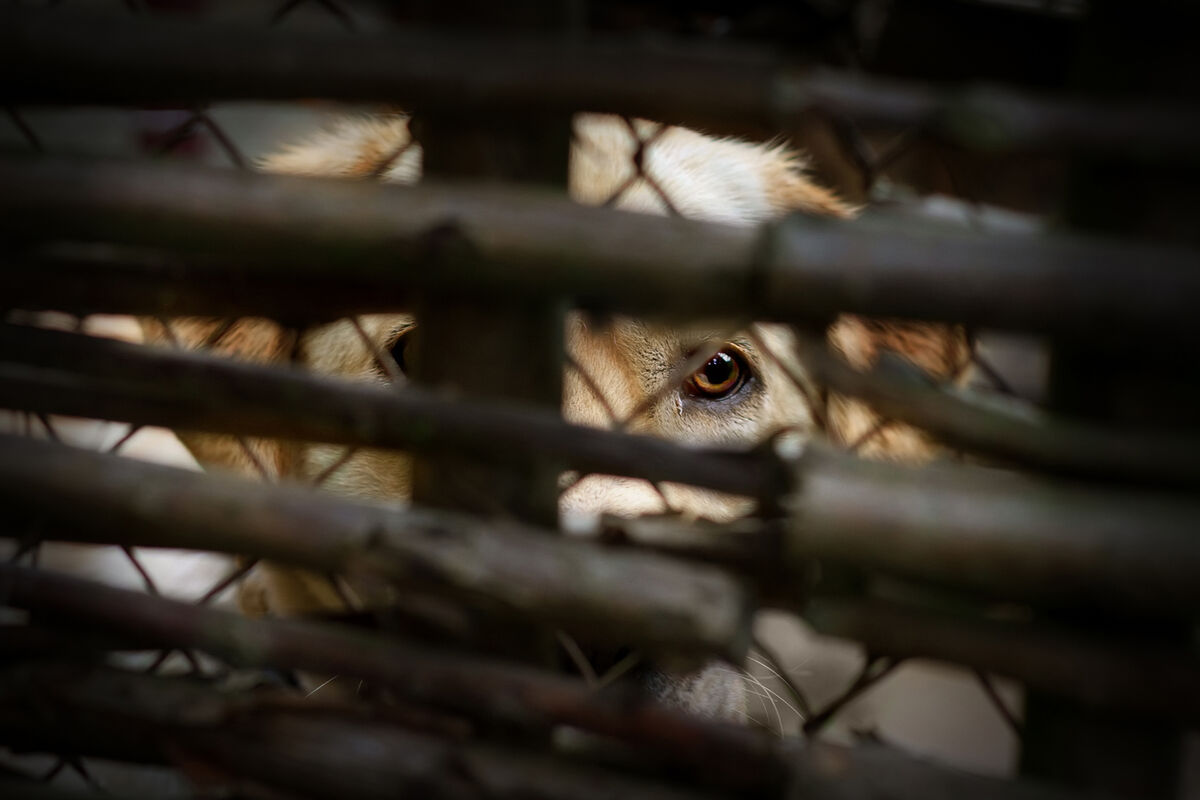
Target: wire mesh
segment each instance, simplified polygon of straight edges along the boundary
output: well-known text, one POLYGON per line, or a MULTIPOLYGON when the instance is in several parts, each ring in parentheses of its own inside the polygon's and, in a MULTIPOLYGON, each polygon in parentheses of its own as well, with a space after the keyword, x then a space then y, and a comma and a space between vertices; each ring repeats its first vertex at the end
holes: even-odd
MULTIPOLYGON (((781 426, 827 442, 851 454, 884 459, 930 437, 812 379, 801 348, 779 349, 788 337, 767 337, 763 325, 741 317, 673 364, 661 381, 636 397, 612 397, 604 387, 613 383, 568 348, 564 364, 602 411, 602 424, 613 430, 647 432, 646 420, 658 406, 679 394, 681 386, 721 352, 743 341, 803 398, 803 418, 781 426)), ((888 351, 915 364, 939 389, 955 393, 971 382, 970 390, 980 394, 1015 395, 1002 369, 979 352, 977 333, 962 326, 877 322, 845 317, 840 324, 883 335, 871 339, 870 354, 856 356, 832 345, 837 356, 858 369, 868 369, 888 351), (932 337, 942 350, 932 363, 905 347, 914 340, 927 352, 932 337)), ((765 707, 757 722, 782 734, 785 726, 776 706, 781 703, 799 717, 800 734, 815 738, 860 696, 893 674, 907 659, 864 651, 862 668, 842 690, 819 705, 814 703, 769 645, 760 642, 752 660, 762 668, 744 674, 752 693, 761 691, 765 707)), ((654 153, 670 126, 622 115, 618 121, 630 138, 629 170, 599 206, 620 208, 623 198, 640 187, 651 191, 665 217, 679 217, 689 198, 673 198, 655 171, 654 153)), ((860 191, 869 196, 923 139, 917 126, 886 134, 891 137, 878 150, 852 119, 834 117, 830 123, 845 157, 858 173, 860 191)), ((262 440, 235 434, 231 439, 251 471, 265 484, 300 478, 310 488, 344 487, 337 478, 362 463, 366 448, 353 444, 343 446, 320 463, 290 473, 275 464, 262 440)), ((148 156, 178 155, 184 144, 203 130, 235 169, 246 170, 254 161, 205 105, 181 109, 186 116, 145 143, 148 156)), ((395 325, 376 331, 366 317, 358 315, 341 319, 378 381, 392 383, 401 392, 406 383, 404 363, 393 355, 395 325)), ((243 318, 213 319, 181 336, 173 319, 157 319, 157 335, 173 348, 223 355, 240 351, 236 337, 243 318)), ((631 650, 607 666, 596 668, 576 634, 555 627, 552 634, 562 655, 571 661, 592 691, 599 692, 647 658, 640 650, 631 650)), ((280 322, 286 362, 296 369, 306 369, 306 347, 329 321, 280 322)), ((355 176, 370 179, 396 178, 392 170, 421 143, 410 135, 371 157, 355 176)), ((360 30, 353 13, 337 2, 292 0, 277 7, 265 21, 280 24, 302 6, 317 7, 349 32, 360 30)), ((250 577, 261 563, 258 557, 245 557, 197 596, 196 605, 206 606, 250 577)), ((1023 725, 985 670, 973 669, 979 692, 999 719, 1020 738, 1023 725)), ((351 576, 331 571, 320 576, 340 604, 339 612, 351 616, 367 608, 346 581, 351 576)), ((5 105, 6 116, 32 153, 48 153, 45 140, 19 107, 5 105)), ((42 542, 37 520, 16 535, 11 564, 24 559, 36 568, 42 542)), ((193 648, 158 649, 145 671, 160 675, 173 653, 179 653, 194 675, 212 677, 193 648)), ((102 788, 81 757, 64 752, 41 779, 48 782, 69 768, 98 792, 102 788)), ((117 545, 139 576, 148 596, 162 594, 151 570, 139 559, 140 547, 117 545)), ((681 489, 663 481, 646 480, 666 514, 687 517, 673 499, 681 489)), ((24 431, 31 433, 36 422, 46 436, 57 441, 56 420, 46 414, 23 412, 24 431)), ((973 224, 982 225, 986 211, 976 194, 959 186, 973 224)), ((133 423, 105 449, 119 455, 144 427, 133 423)), ((564 495, 582 483, 589 475, 579 472, 561 482, 564 495)), ((930 447, 923 457, 963 455, 958 449, 930 447)), ((141 4, 125 3, 134 14, 154 10, 158 3, 141 4)), ((773 429, 747 446, 763 446, 780 432, 773 429)), ((590 308, 586 313, 602 320, 604 314, 590 308)), ((336 678, 328 678, 311 692, 319 691, 336 678)))

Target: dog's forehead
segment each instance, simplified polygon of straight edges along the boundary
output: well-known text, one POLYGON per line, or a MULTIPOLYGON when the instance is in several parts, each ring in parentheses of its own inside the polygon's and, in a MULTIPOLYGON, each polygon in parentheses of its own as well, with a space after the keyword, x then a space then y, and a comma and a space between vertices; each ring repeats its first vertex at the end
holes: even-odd
POLYGON ((685 321, 661 320, 649 320, 617 315, 602 317, 587 317, 584 323, 571 328, 572 335, 606 336, 631 355, 644 351, 663 352, 688 355, 709 344, 719 346, 737 339, 737 345, 752 349, 752 343, 740 332, 746 325, 729 320, 685 321))

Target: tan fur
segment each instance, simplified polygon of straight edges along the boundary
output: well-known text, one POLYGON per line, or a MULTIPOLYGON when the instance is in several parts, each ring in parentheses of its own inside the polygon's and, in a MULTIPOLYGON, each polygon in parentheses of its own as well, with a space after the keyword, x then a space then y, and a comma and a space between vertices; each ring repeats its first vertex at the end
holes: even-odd
MULTIPOLYGON (((754 325, 749 336, 727 321, 674 327, 620 317, 600 321, 572 315, 567 338, 570 357, 591 380, 572 369, 565 376, 563 410, 566 420, 606 428, 657 395, 629 425, 630 430, 693 443, 748 445, 786 427, 811 436, 816 417, 776 359, 794 360, 792 333, 781 325, 754 325), (707 345, 736 348, 751 366, 756 379, 734 398, 713 402, 697 401, 679 390, 677 370, 692 352, 707 345)), ((608 203, 617 189, 626 188, 612 204, 621 209, 658 214, 673 213, 726 224, 753 225, 791 211, 845 217, 853 211, 804 177, 798 156, 787 149, 712 138, 685 129, 584 114, 577 119, 570 168, 569 194, 582 204, 608 203), (639 138, 651 142, 643 148, 647 178, 637 178, 634 163, 639 138)), ((265 160, 262 167, 271 172, 363 178, 382 175, 388 182, 411 183, 419 179, 421 149, 410 140, 405 117, 345 122, 311 140, 265 160)), ((640 480, 591 475, 568 489, 561 499, 562 512, 635 514, 673 509, 695 517, 730 519, 749 510, 742 500, 682 486, 654 487, 640 480)), ((831 330, 831 341, 854 365, 869 365, 883 348, 894 348, 935 375, 952 375, 966 348, 961 333, 942 327, 878 323, 845 317, 831 330)), ((295 356, 309 368, 355 380, 379 382, 386 380, 350 322, 342 321, 310 330, 294 345, 295 356)), ((400 502, 409 498, 411 464, 402 453, 362 449, 330 475, 325 486, 344 495, 400 502)), ((268 570, 252 605, 286 614, 318 610, 340 603, 327 579, 276 569, 268 570)), ((254 361, 279 362, 291 355, 294 341, 278 325, 261 320, 243 320, 221 338, 214 349, 254 361)), ((344 456, 344 448, 322 445, 294 447, 253 442, 258 459, 281 475, 310 481, 344 456)), ((710 713, 734 714, 741 694, 719 688, 733 684, 717 669, 674 682, 661 695, 710 713)), ((241 443, 220 436, 187 436, 185 440, 200 460, 252 474, 256 467, 241 443)), ((877 435, 867 451, 884 456, 925 459, 933 450, 917 432, 896 426, 877 435)), ((858 404, 834 397, 828 408, 834 436, 848 442, 875 423, 871 412, 858 404)), ((369 338, 383 351, 414 321, 403 314, 362 317, 369 338)), ((213 334, 214 321, 189 320, 174 322, 175 336, 193 347, 213 334)))
MULTIPOLYGON (((829 330, 830 345, 855 367, 865 369, 873 365, 884 351, 895 353, 938 380, 963 383, 969 373, 971 349, 966 333, 960 327, 893 320, 875 320, 845 315, 829 330)), ((835 441, 854 447, 857 453, 866 457, 911 462, 926 461, 941 451, 925 433, 912 427, 883 419, 866 405, 855 400, 835 395, 828 400, 829 434, 835 441)))

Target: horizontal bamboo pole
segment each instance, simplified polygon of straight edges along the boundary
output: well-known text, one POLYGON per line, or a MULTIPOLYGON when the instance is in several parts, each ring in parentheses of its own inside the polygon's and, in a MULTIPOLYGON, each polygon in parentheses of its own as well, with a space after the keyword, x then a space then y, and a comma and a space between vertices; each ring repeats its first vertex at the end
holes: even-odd
POLYGON ((1058 605, 1097 604, 1171 615, 1191 615, 1200 599, 1200 541, 1192 535, 1200 510, 1193 499, 1147 491, 1058 483, 977 467, 914 469, 861 461, 813 447, 791 468, 767 451, 703 451, 665 441, 570 425, 547 415, 440 399, 414 390, 351 385, 277 368, 261 368, 188 353, 167 352, 58 332, 0 326, 0 407, 104 418, 197 430, 418 449, 441 448, 488 460, 531 452, 557 459, 569 468, 694 484, 772 501, 782 497, 793 521, 785 542, 793 560, 835 559, 984 591, 992 595, 1058 605))
POLYGON ((1066 629, 968 617, 876 600, 819 597, 804 610, 804 618, 823 634, 861 642, 871 653, 902 658, 931 658, 1017 679, 1027 687, 1039 689, 1098 708, 1127 711, 1184 721, 1193 725, 1200 722, 1200 659, 1183 647, 1173 650, 1142 640, 1095 637, 1066 629))
MULTIPOLYGON (((663 770, 652 752, 642 751, 632 774, 622 775, 612 765, 605 767, 460 738, 439 738, 387 718, 369 718, 363 709, 285 699, 232 697, 195 682, 117 672, 111 669, 54 664, 10 669, 0 673, 0 742, 17 747, 35 744, 50 750, 149 761, 195 760, 220 767, 223 774, 317 797, 393 797, 408 790, 421 797, 560 798, 567 800, 620 797, 655 799, 730 796, 698 774, 663 770), (66 716, 75 722, 69 726, 48 724, 47 720, 66 716), (655 776, 669 777, 674 788, 666 788, 655 776)), ((926 764, 883 747, 847 748, 816 742, 805 745, 781 742, 776 758, 789 777, 787 784, 759 788, 753 796, 794 800, 843 800, 886 795, 901 800, 945 800, 968 797, 978 800, 1067 800, 1074 795, 1028 783, 979 777, 926 764)), ((714 754, 731 772, 745 775, 749 765, 737 764, 738 751, 714 754)))
POLYGON ((0 325, 0 407, 164 426, 177 429, 407 449, 414 452, 451 451, 499 463, 531 450, 571 469, 690 484, 754 497, 772 497, 786 489, 788 479, 776 462, 760 453, 695 448, 646 436, 629 435, 569 424, 553 415, 516 406, 458 401, 409 385, 404 390, 343 381, 286 368, 258 366, 200 354, 169 351, 55 331, 0 325))
POLYGON ((787 800, 879 800, 883 798, 922 800, 1065 800, 1078 795, 1060 787, 1026 781, 985 777, 944 767, 918 759, 887 746, 868 744, 847 748, 818 741, 810 740, 792 748, 800 765, 793 770, 794 780, 787 800))
POLYGON ((555 758, 549 754, 447 736, 406 726, 402 711, 370 708, 279 696, 238 696, 192 680, 155 677, 100 668, 61 663, 9 669, 0 674, 0 741, 16 750, 31 749, 182 766, 200 763, 215 771, 213 782, 241 786, 248 781, 286 793, 288 797, 323 798, 470 797, 584 800, 625 797, 641 800, 682 800, 712 796, 695 788, 671 787, 652 776, 623 775, 616 770, 555 758))
POLYGON ((749 646, 753 604, 741 585, 717 569, 644 552, 607 549, 594 544, 552 536, 529 526, 424 509, 399 510, 344 499, 298 486, 276 486, 158 466, 19 437, 0 437, 0 503, 10 516, 36 520, 44 538, 146 547, 197 549, 260 557, 328 573, 373 575, 407 588, 437 591, 493 612, 585 634, 594 643, 723 657, 741 663, 749 646))
POLYGON ((783 502, 791 520, 785 545, 797 569, 808 559, 823 559, 983 592, 994 597, 1024 600, 1050 606, 1074 607, 1192 619, 1200 609, 1200 537, 1196 537, 1200 506, 1192 496, 1045 480, 999 470, 965 465, 898 468, 811 446, 797 464, 797 491, 783 502))
POLYGON ((405 187, 342 180, 247 174, 182 165, 49 159, 0 161, 0 228, 13 242, 0 266, 0 294, 6 307, 52 307, 60 310, 218 314, 261 312, 293 319, 326 319, 346 313, 404 308, 417 290, 438 290, 492 301, 498 294, 567 298, 580 306, 654 315, 727 316, 732 312, 767 320, 824 322, 843 312, 932 319, 1093 338, 1158 333, 1163 348, 1197 345, 1200 325, 1189 301, 1200 293, 1200 255, 1191 249, 1054 234, 994 234, 866 219, 853 222, 796 217, 756 229, 579 206, 554 194, 519 188, 427 184, 405 187), (110 243, 113 247, 33 251, 34 244, 65 241, 110 243))
POLYGON ((47 572, 0 565, 0 594, 8 606, 48 615, 57 621, 87 625, 89 630, 169 647, 202 650, 236 666, 293 669, 366 680, 413 702, 450 710, 471 719, 537 729, 553 724, 569 725, 653 750, 669 763, 695 770, 698 776, 751 791, 777 786, 784 777, 774 741, 750 729, 705 721, 659 705, 633 686, 619 683, 599 692, 581 680, 463 654, 437 651, 341 626, 293 620, 256 619, 47 572))
POLYGON ((803 339, 800 356, 813 381, 838 393, 861 399, 885 418, 910 423, 930 433, 948 445, 1034 467, 1081 476, 1115 478, 1155 485, 1196 486, 1200 481, 1200 439, 1181 433, 1117 430, 1087 424, 1046 412, 1013 398, 986 396, 937 386, 919 370, 898 359, 883 357, 875 367, 859 371, 828 350, 824 342, 813 337, 803 339))
MULTIPOLYGON (((7 769, 0 777, 0 796, 30 800, 94 800, 97 791, 89 787, 75 788, 63 788, 51 782, 44 781, 37 776, 18 777, 17 770, 7 769)), ((144 800, 143 796, 105 790, 105 800, 144 800)))
MULTIPOLYGON (((47 537, 99 542, 117 541, 142 546, 189 546, 261 554, 320 569, 350 563, 345 553, 356 545, 355 536, 338 535, 361 508, 336 498, 316 496, 305 503, 295 491, 261 486, 261 495, 248 503, 240 491, 221 491, 239 483, 132 462, 114 466, 111 458, 75 453, 56 445, 34 443, 16 452, 0 473, 12 524, 36 512, 47 537), (302 521, 284 532, 272 530, 274 516, 302 521), (76 486, 61 494, 51 492, 59 482, 76 486), (192 496, 185 491, 193 484, 206 486, 192 496), (64 459, 45 459, 51 452, 63 452, 64 459), (172 527, 154 532, 164 522, 172 527)), ((876 619, 873 606, 820 597, 806 607, 805 617, 828 633, 864 642, 874 650, 900 656, 934 657, 997 672, 1083 701, 1190 719, 1200 719, 1200 673, 1184 654, 1154 651, 1125 642, 1092 640, 1016 625, 933 617, 881 605, 876 619), (1159 686, 1174 686, 1170 703, 1156 693, 1159 686)), ((383 538, 398 545, 353 553, 353 563, 376 574, 396 575, 396 558, 414 551, 400 536, 422 535, 421 517, 434 520, 439 538, 458 545, 464 538, 453 527, 458 520, 447 514, 416 515, 416 530, 383 538)), ((107 623, 68 608, 67 621, 84 621, 119 633, 145 646, 163 641, 156 622, 107 623)), ((514 540, 504 528, 493 533, 489 548, 527 547, 508 554, 525 562, 541 560, 537 549, 549 536, 514 540)), ((1028 584, 1028 565, 1044 557, 1062 563, 1061 549, 1041 548, 1027 554, 1003 595, 1019 594, 1028 584)), ((119 612, 119 603, 104 611, 108 589, 93 597, 87 587, 67 587, 101 615, 119 612)), ((198 645, 226 656, 233 645, 250 641, 254 631, 236 632, 233 644, 206 639, 198 645)), ((927 545, 926 558, 937 566, 956 551, 934 541, 927 545)), ((162 612, 186 635, 192 613, 167 607, 162 612)), ((409 568, 446 569, 440 560, 420 551, 409 568)), ((627 575, 608 584, 622 586, 615 603, 628 605, 620 593, 642 594, 627 575)), ((677 619, 636 622, 629 633, 661 629, 677 619)), ((952 562, 936 579, 952 582, 970 558, 952 562)), ((1145 580, 1135 559, 1129 559, 1130 581, 1145 580)), ((469 551, 456 549, 451 555, 477 567, 469 551)), ((379 538, 394 528, 380 524, 369 537, 379 538)), ((678 635, 666 630, 659 645, 681 640, 678 635)), ((853 529, 843 529, 848 539, 859 542, 863 536, 853 529)), ((1162 610, 1169 614, 1185 613, 1187 609, 1172 605, 1162 610)), ((868 552, 855 564, 877 565, 868 552)), ((340 640, 323 640, 322 648, 340 646, 340 640)), ((545 619, 545 611, 534 609, 530 616, 545 619)), ((579 570, 578 580, 587 583, 587 571, 579 570)), ((1085 602, 1090 598, 1071 595, 1071 602, 1085 602)), ((1147 535, 1147 548, 1161 544, 1147 535)), ((514 590, 529 592, 528 584, 514 590)))
POLYGON ((55 310, 82 316, 95 313, 169 317, 192 316, 231 317, 255 316, 289 320, 322 321, 376 311, 394 311, 411 303, 411 291, 399 286, 386 287, 385 281, 356 279, 348 274, 345 281, 315 276, 293 281, 274 270, 263 271, 263 262, 246 263, 224 258, 207 260, 203 255, 96 244, 79 247, 54 247, 54 252, 34 254, 6 252, 0 258, 0 285, 4 306, 26 310, 55 310))
POLYGON ((0 94, 10 103, 198 104, 215 100, 328 98, 404 105, 422 109, 503 113, 598 111, 636 115, 723 132, 788 129, 813 111, 864 121, 914 127, 950 143, 989 152, 1034 149, 1116 153, 1122 156, 1194 159, 1200 116, 1193 108, 1131 98, 1120 102, 1033 95, 981 86, 950 90, 841 73, 800 70, 779 54, 725 45, 483 36, 429 31, 396 31, 386 35, 317 34, 266 28, 232 27, 177 20, 7 10, 0 15, 0 94))
MULTIPOLYGON (((979 467, 913 469, 837 456, 813 446, 794 464, 796 492, 779 494, 789 514, 788 530, 751 526, 750 530, 714 528, 681 548, 682 531, 651 521, 627 523, 623 534, 634 541, 723 564, 772 584, 782 575, 803 576, 810 559, 830 560, 984 592, 991 596, 1065 607, 1096 607, 1169 616, 1191 616, 1200 604, 1200 541, 1193 535, 1200 507, 1186 496, 1052 482, 979 467)), ((130 501, 127 507, 88 488, 102 475, 112 475, 136 498, 138 485, 174 486, 199 515, 189 545, 250 552, 331 568, 351 557, 325 540, 286 542, 282 535, 253 544, 232 526, 206 546, 202 524, 219 525, 211 509, 188 493, 219 491, 199 476, 124 461, 103 468, 78 466, 78 486, 55 478, 71 464, 112 463, 99 456, 21 440, 6 440, 9 504, 26 506, 35 486, 44 503, 59 490, 77 498, 79 521, 98 525, 105 502, 129 526, 151 512, 130 501), (29 465, 45 460, 54 469, 30 470, 29 465)), ((280 517, 285 509, 231 483, 223 509, 269 531, 288 530, 288 520, 323 519, 355 541, 371 516, 336 498, 281 495, 302 512, 280 517)), ((466 593, 480 588, 450 560, 433 573, 448 587, 466 593)), ((105 533, 111 540, 134 544, 184 545, 147 529, 144 539, 120 538, 122 527, 116 524, 105 533)), ((736 641, 736 604, 722 607, 723 635, 700 637, 710 643, 736 641)), ((567 597, 586 588, 572 586, 569 551, 563 550, 558 587, 567 597)), ((518 576, 524 566, 493 552, 493 566, 507 576, 518 576)), ((438 552, 414 541, 407 544, 409 558, 428 561, 438 552)), ((652 623, 631 620, 629 630, 652 638, 652 623)), ((411 523, 438 530, 441 517, 410 517, 411 523)), ((54 396, 78 397, 78 387, 62 386, 54 396)), ((541 440, 512 444, 537 452, 541 440)), ((95 413, 94 406, 80 405, 68 413, 95 413)), ((506 598, 503 582, 491 587, 500 599, 506 598)), ((599 580, 593 600, 602 597, 606 580, 599 580)), ((636 461, 638 441, 626 456, 636 461)), ((0 400, 11 382, 0 382, 0 400)), ((481 529, 468 526, 467 540, 481 529)), ((431 414, 435 427, 444 411, 431 414)), ((69 505, 56 514, 76 514, 69 505)), ((386 567, 404 575, 401 564, 386 567)), ((183 508, 157 511, 174 515, 183 508)), ((619 452, 625 439, 611 444, 619 452)), ((604 615, 599 607, 586 613, 604 615)))

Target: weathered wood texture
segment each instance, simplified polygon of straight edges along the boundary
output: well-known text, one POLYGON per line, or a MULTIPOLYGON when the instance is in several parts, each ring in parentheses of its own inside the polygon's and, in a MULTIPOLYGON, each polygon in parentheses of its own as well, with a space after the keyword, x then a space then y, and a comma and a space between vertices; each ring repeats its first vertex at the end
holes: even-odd
POLYGON ((11 531, 20 530, 19 518, 36 524, 47 538, 219 551, 271 559, 321 572, 382 578, 409 589, 432 590, 505 616, 582 632, 599 642, 718 656, 741 662, 749 645, 752 601, 738 582, 714 568, 628 550, 616 550, 548 535, 553 530, 429 509, 395 510, 313 491, 303 486, 273 486, 157 466, 16 437, 0 437, 0 493, 9 516, 5 526, 11 531))
MULTIPOLYGON (((603 750, 607 764, 597 765, 578 753, 566 760, 547 753, 482 742, 437 729, 435 716, 406 715, 404 706, 370 716, 359 709, 260 692, 257 697, 232 696, 198 682, 125 673, 105 668, 55 663, 0 670, 0 742, 140 761, 173 763, 230 781, 230 775, 306 797, 395 797, 398 790, 438 798, 528 798, 670 800, 749 796, 795 800, 852 800, 883 795, 901 800, 950 800, 967 796, 981 800, 1071 800, 1072 796, 1043 786, 978 777, 937 767, 875 746, 852 749, 820 743, 805 747, 759 738, 750 761, 743 745, 707 750, 708 763, 681 777, 676 764, 643 750, 603 750), (64 715, 74 720, 70 727, 53 723, 64 715)), ((724 729, 692 722, 693 734, 711 735, 724 729)))
POLYGON ((755 319, 820 323, 844 312, 935 320, 1101 339, 1145 331, 1169 351, 1193 350, 1200 341, 1200 325, 1190 303, 1200 292, 1200 253, 1189 247, 1060 234, 990 234, 934 225, 837 221, 797 217, 755 229, 585 207, 543 190, 477 185, 392 186, 341 180, 243 174, 174 165, 93 161, 0 159, 0 227, 10 242, 0 278, 4 306, 82 311, 238 314, 260 313, 305 320, 408 307, 422 293, 451 291, 465 299, 558 298, 576 306, 670 317, 726 316, 732 307, 755 319), (38 249, 62 241, 109 243, 102 248, 38 249))
POLYGON ((390 447, 419 453, 439 449, 503 463, 528 450, 561 461, 565 468, 691 484, 738 494, 772 497, 786 489, 788 476, 772 462, 750 452, 690 447, 659 439, 573 425, 521 405, 456 401, 408 385, 404 391, 341 381, 282 368, 267 368, 199 354, 153 349, 114 341, 17 326, 0 326, 0 406, 164 426, 186 430, 278 437, 301 440, 390 447))
POLYGON ((937 386, 917 368, 885 352, 874 367, 859 371, 826 349, 825 342, 812 338, 803 341, 798 355, 814 381, 844 395, 860 399, 885 418, 915 425, 950 447, 1056 473, 1097 478, 1110 478, 1155 486, 1191 487, 1200 482, 1200 440, 1193 434, 1141 428, 1121 429, 1090 424, 1071 415, 1053 413, 1016 398, 937 386))
MULTIPOLYGON (((1025 703, 1026 735, 1022 742, 1020 772, 1098 793, 1135 793, 1153 800, 1178 798, 1184 777, 1185 728, 1139 712, 1111 714, 1051 693, 1031 692, 1025 703)), ((1138 426, 1190 437, 1199 430, 1200 381, 1193 357, 1180 362, 1160 348, 1158 338, 1133 329, 1121 337, 1081 341, 1057 337, 1053 345, 1047 405, 1057 412, 1124 427, 1138 426)), ((1200 63, 1181 11, 1169 3, 1151 2, 1137 9, 1111 0, 1097 0, 1090 10, 1074 65, 1074 91, 1115 98, 1135 94, 1149 98, 1186 97, 1195 103, 1194 76, 1200 63), (1109 57, 1116 47, 1125 50, 1127 63, 1116 66, 1109 57)), ((1077 161, 1059 213, 1064 223, 1078 230, 1112 232, 1155 239, 1166 245, 1197 242, 1195 191, 1200 172, 1192 161, 1154 168, 1136 162, 1131 153, 1077 161)), ((1147 652, 1170 647, 1194 647, 1195 607, 1183 604, 1172 621, 1169 613, 1154 626, 1082 611, 1049 617, 1060 624, 1142 638, 1147 652)), ((1104 540, 1107 521, 1084 516, 1074 523, 1077 537, 1104 540)), ((1134 515, 1124 522, 1122 536, 1137 537, 1154 523, 1134 515)), ((1168 698, 1174 694, 1170 683, 1155 687, 1168 698)), ((1195 314, 1199 294, 1187 298, 1195 314)), ((1199 261, 1191 268, 1200 275, 1199 261)), ((1200 527, 1195 516, 1193 535, 1200 527)))
MULTIPOLYGON (((0 488, 15 534, 31 519, 46 538, 155 547, 192 547, 265 557, 315 570, 374 576, 438 592, 493 614, 516 616, 587 632, 591 639, 638 643, 648 648, 740 658, 748 639, 750 601, 730 579, 708 567, 557 538, 521 526, 426 510, 395 511, 288 487, 267 487, 134 462, 45 443, 4 438, 0 488)), ((802 585, 811 560, 846 564, 1008 599, 1031 600, 1050 607, 1170 614, 1197 607, 1195 548, 1191 534, 1197 508, 1157 498, 1136 536, 1125 535, 1141 512, 1129 497, 1115 497, 1106 507, 1087 507, 1088 495, 989 470, 947 472, 858 464, 851 459, 814 456, 800 464, 802 490, 791 502, 792 530, 743 524, 710 530, 708 548, 680 547, 672 551, 725 563, 763 582, 802 585), (996 509, 1028 503, 1022 537, 1016 541, 996 519, 996 509), (1090 536, 1074 535, 1077 522, 1089 522, 1090 536)), ((1122 638, 1099 636, 1088 646, 1056 648, 1049 661, 1024 658, 1009 641, 1046 642, 1047 634, 1018 625, 972 634, 970 625, 943 627, 947 639, 937 644, 920 626, 896 625, 884 640, 856 629, 856 635, 902 655, 915 653, 967 663, 1100 702, 1094 681, 1070 688, 1047 664, 1117 676, 1102 685, 1132 686, 1139 656, 1122 654, 1122 638)), ((683 522, 613 524, 632 540, 663 545, 687 532, 683 522)), ((1109 704, 1165 711, 1141 692, 1112 693, 1109 704)), ((1173 683, 1189 669, 1185 653, 1162 649, 1162 662, 1173 683)))
POLYGON ((44 571, 2 565, 0 569, 0 593, 11 607, 29 609, 65 622, 142 643, 200 649, 237 666, 300 669, 322 674, 361 678, 409 701, 451 711, 486 725, 506 724, 537 732, 555 724, 568 725, 650 749, 666 761, 748 789, 778 786, 783 777, 775 740, 749 728, 710 722, 657 704, 633 684, 620 684, 598 691, 581 680, 510 663, 490 661, 464 653, 443 652, 339 626, 294 620, 250 619, 242 615, 109 587, 44 571))
POLYGON ((505 113, 599 111, 636 115, 723 132, 788 129, 813 110, 855 119, 912 126, 953 144, 991 151, 1056 148, 1193 159, 1200 130, 1200 113, 1185 104, 1128 99, 1119 103, 1040 96, 983 86, 967 90, 941 90, 917 84, 798 69, 792 59, 759 49, 679 43, 591 42, 528 34, 508 37, 424 31, 394 32, 384 36, 323 35, 145 19, 8 10, 0 18, 0 93, 14 102, 138 104, 170 101, 186 105, 217 100, 334 98, 349 101, 370 101, 432 109, 502 109, 505 113))
MULTIPOLYGON (((79 414, 207 431, 411 449, 421 461, 414 495, 429 505, 511 513, 526 523, 496 523, 441 510, 392 511, 285 487, 256 487, 22 441, 0 440, 0 487, 7 533, 120 545, 203 547, 412 584, 497 616, 586 629, 590 637, 678 653, 741 657, 756 583, 766 601, 788 580, 849 567, 853 597, 821 584, 807 611, 819 629, 863 642, 873 655, 938 658, 1019 679, 1029 687, 1022 768, 1090 790, 1167 798, 1175 787, 1180 724, 1200 720, 1200 691, 1191 630, 1200 602, 1196 500, 1175 490, 1197 486, 1195 354, 1200 346, 1200 262, 1193 218, 1200 117, 1192 96, 1194 25, 1174 25, 1172 48, 1149 45, 1179 4, 1155 3, 1153 14, 1096 1, 1086 93, 1057 97, 978 87, 954 90, 798 68, 778 55, 692 45, 551 39, 564 16, 521 38, 411 31, 385 36, 336 36, 19 8, 0 11, 0 95, 6 103, 205 103, 219 99, 317 98, 411 104, 425 114, 427 186, 408 188, 96 161, 0 160, 0 309, 270 316, 301 326, 349 313, 416 308, 424 333, 413 349, 416 382, 470 396, 451 403, 433 392, 344 386, 327 379, 5 325, 0 328, 0 405, 42 413, 79 414), (860 463, 813 448, 792 462, 771 451, 712 451, 567 425, 557 418, 561 312, 567 305, 675 319, 738 312, 817 329, 843 312, 948 321, 1052 336, 1051 414, 975 404, 884 364, 863 373, 808 351, 817 380, 977 453, 1098 482, 1070 483, 973 467, 918 470, 860 463), (1078 230, 1001 235, 901 222, 793 219, 751 230, 579 207, 562 198, 569 114, 582 110, 640 115, 727 132, 795 127, 815 112, 848 122, 883 123, 980 154, 1059 151, 1108 161, 1077 162, 1065 219, 1078 230), (605 534, 731 569, 547 537, 559 471, 570 468, 684 483, 754 497, 788 518, 706 526, 698 541, 675 519, 610 524, 605 534), (965 611, 880 601, 878 587, 909 582, 965 611), (994 599, 1032 606, 1034 622, 989 618, 994 599), (453 183, 487 177, 554 184, 556 192, 453 183)), ((794 747, 664 709, 625 686, 596 691, 574 679, 326 624, 250 619, 9 565, 0 567, 0 599, 32 614, 33 626, 0 628, 0 661, 66 653, 82 663, 111 648, 194 647, 236 664, 351 675, 491 732, 519 730, 544 747, 554 726, 574 727, 643 751, 637 777, 370 719, 219 697, 206 687, 79 666, 37 665, 0 674, 0 734, 8 744, 147 760, 180 759, 308 795, 554 796, 688 797, 717 792, 793 798, 1050 797, 1040 789, 945 774, 886 752, 794 747), (647 775, 691 778, 668 790, 647 775)), ((530 14, 565 5, 521 3, 530 14)))
MULTIPOLYGON (((418 322, 413 337, 410 377, 418 383, 451 396, 494 402, 519 402, 557 416, 562 405, 566 304, 562 297, 546 296, 537 301, 525 299, 466 298, 452 285, 420 292, 414 308, 418 322)), ((418 116, 411 125, 423 148, 423 179, 435 181, 501 181, 537 187, 566 197, 571 130, 570 117, 564 114, 543 117, 485 116, 460 112, 418 116)), ((516 453, 505 467, 476 463, 450 452, 423 454, 413 466, 413 500, 428 505, 504 514, 554 527, 557 523, 560 467, 554 460, 531 453, 516 453)), ((478 271, 480 257, 469 239, 463 239, 449 259, 464 275, 478 271)), ((550 17, 549 10, 559 4, 526 0, 512 5, 531 17, 550 17)))

